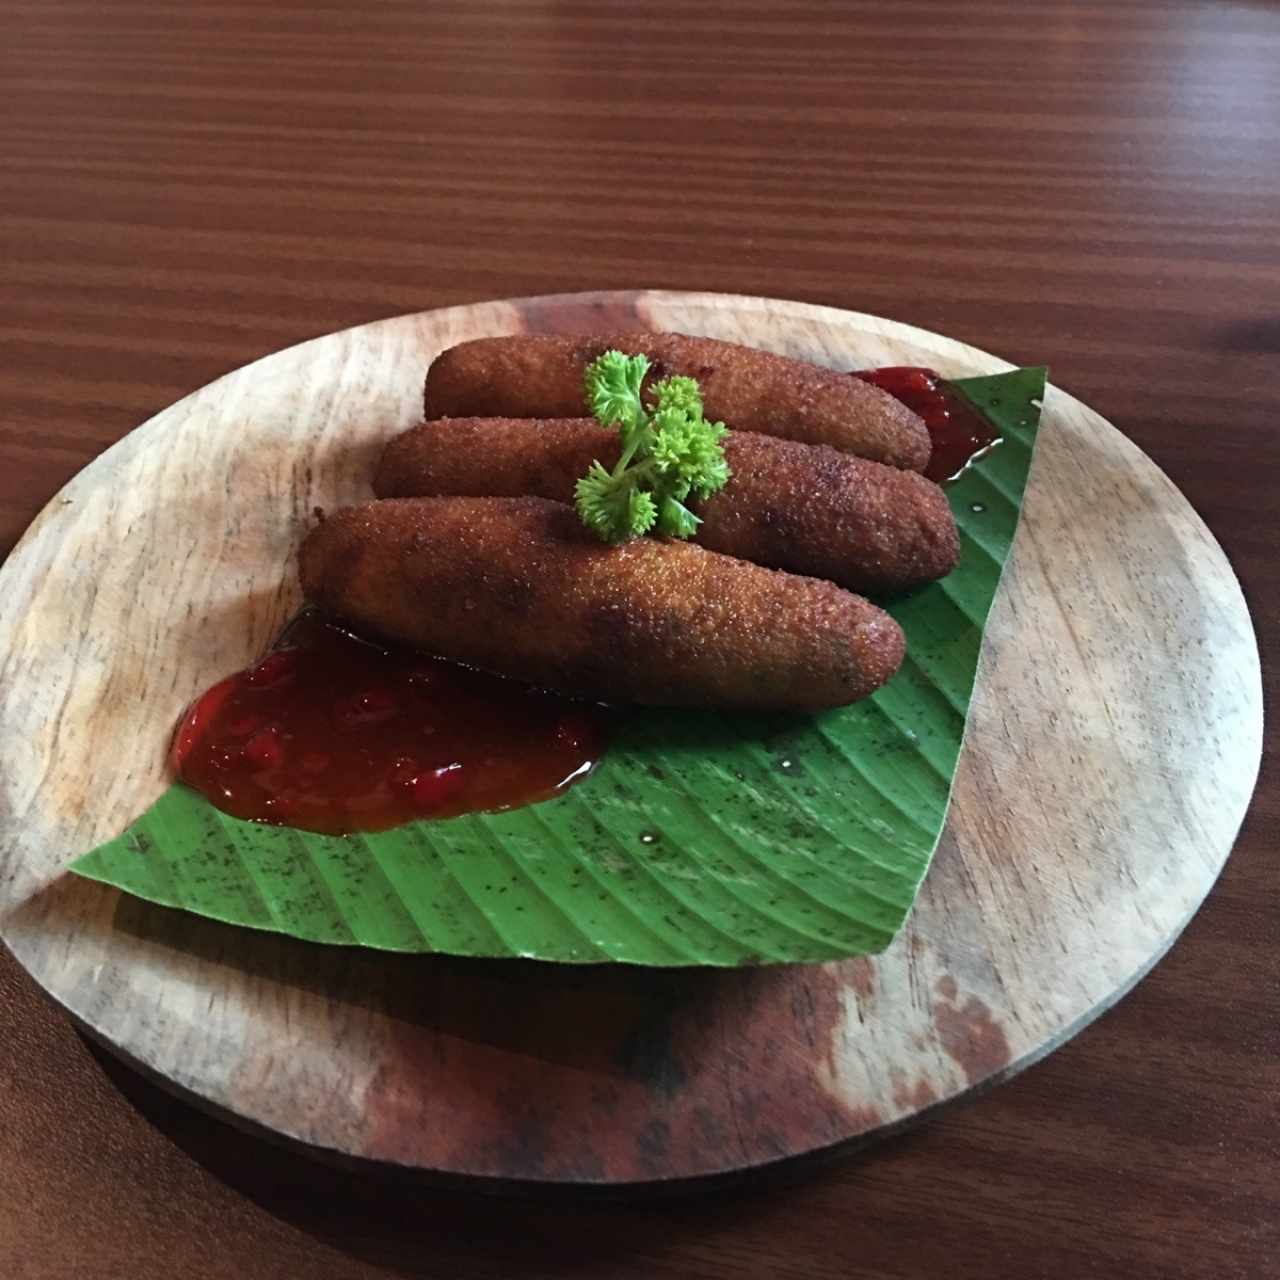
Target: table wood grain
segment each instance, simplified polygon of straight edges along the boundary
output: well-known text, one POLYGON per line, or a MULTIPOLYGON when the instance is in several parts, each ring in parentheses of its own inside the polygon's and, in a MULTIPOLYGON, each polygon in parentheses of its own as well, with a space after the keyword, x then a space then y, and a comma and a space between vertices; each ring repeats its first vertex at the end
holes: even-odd
MULTIPOLYGON (((454 3, 147 5, 0 1, 0 345, 0 549, 6 549, 64 480, 131 427, 220 373, 306 337, 397 313, 497 296, 641 285, 784 296, 893 316, 1024 362, 1049 361, 1055 381, 1105 415, 1149 453, 1197 508, 1233 560, 1255 617, 1270 709, 1278 641, 1272 518, 1280 376, 1280 11, 1265 3, 710 4, 454 3)), ((330 1276, 907 1277, 1132 1275, 1262 1277, 1280 1270, 1280 1027, 1275 862, 1280 785, 1269 748, 1255 804, 1222 879, 1176 949, 1126 1001, 1068 1047, 990 1096, 831 1169, 798 1173, 791 1182, 642 1207, 506 1204, 369 1181, 272 1148, 204 1117, 83 1044, 7 958, 0 960, 0 1274, 38 1280, 73 1275, 330 1276)))

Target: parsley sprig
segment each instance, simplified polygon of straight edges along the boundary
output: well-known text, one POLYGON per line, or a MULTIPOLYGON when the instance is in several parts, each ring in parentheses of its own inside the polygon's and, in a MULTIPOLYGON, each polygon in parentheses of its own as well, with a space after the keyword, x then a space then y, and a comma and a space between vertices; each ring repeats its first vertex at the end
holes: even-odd
POLYGON ((623 451, 612 470, 595 461, 575 486, 576 507, 583 522, 607 543, 655 532, 682 539, 692 537, 701 521, 685 504, 691 495, 704 499, 724 486, 730 474, 721 443, 726 431, 723 423, 706 421, 699 386, 694 378, 675 376, 656 381, 649 390, 649 405, 642 399, 642 384, 651 364, 645 355, 629 356, 615 350, 607 352, 587 366, 584 379, 587 403, 597 420, 620 431, 623 451))

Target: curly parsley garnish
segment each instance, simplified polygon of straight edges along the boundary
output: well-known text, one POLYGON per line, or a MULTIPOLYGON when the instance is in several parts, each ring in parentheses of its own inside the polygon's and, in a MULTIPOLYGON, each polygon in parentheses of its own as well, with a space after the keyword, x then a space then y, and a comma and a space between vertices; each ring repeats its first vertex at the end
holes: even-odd
POLYGON ((605 426, 616 426, 621 435, 623 452, 611 471, 596 460, 575 486, 576 509, 585 524, 607 543, 655 532, 682 539, 692 537, 701 521, 685 504, 691 494, 702 499, 723 488, 730 474, 721 443, 726 431, 724 424, 707 422, 697 381, 689 377, 673 376, 652 384, 649 405, 645 406, 640 389, 651 362, 644 355, 629 356, 615 350, 607 352, 587 366, 584 379, 587 403, 595 417, 605 426))

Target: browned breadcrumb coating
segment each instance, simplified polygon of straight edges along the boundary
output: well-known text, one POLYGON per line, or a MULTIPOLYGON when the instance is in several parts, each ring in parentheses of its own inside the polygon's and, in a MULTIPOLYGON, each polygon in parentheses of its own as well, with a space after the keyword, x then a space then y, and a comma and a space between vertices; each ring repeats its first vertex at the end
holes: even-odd
POLYGON ((560 503, 527 498, 428 498, 379 501, 334 513, 308 534, 300 554, 301 579, 306 598, 368 631, 462 663, 566 693, 620 703, 807 711, 841 705, 866 696, 892 676, 901 662, 905 643, 899 625, 874 605, 827 582, 781 573, 693 546, 647 538, 607 547, 584 530, 572 509, 560 503))
MULTIPOLYGON (((705 548, 774 568, 827 579, 850 590, 880 595, 904 591, 947 575, 957 564, 960 539, 943 489, 925 477, 830 449, 748 432, 730 432, 724 446, 732 475, 722 491, 691 506, 703 520, 694 539, 705 548)), ((610 468, 620 455, 619 433, 588 419, 455 418, 424 423, 388 443, 375 476, 374 491, 379 497, 529 495, 570 502, 576 481, 596 458, 610 468)))
POLYGON ((380 498, 424 496, 537 496, 571 503, 575 484, 596 458, 611 468, 621 452, 618 430, 603 427, 593 418, 552 419, 516 418, 443 418, 422 423, 387 442, 374 475, 373 492, 380 498))
POLYGON ((931 455, 930 435, 920 418, 882 389, 844 373, 732 343, 672 333, 639 332, 596 335, 523 335, 473 340, 443 351, 429 366, 425 389, 426 418, 476 416, 558 418, 583 414, 585 366, 609 349, 649 356, 653 364, 647 381, 678 374, 698 379, 707 417, 734 428, 819 444, 901 468, 923 472, 931 455))

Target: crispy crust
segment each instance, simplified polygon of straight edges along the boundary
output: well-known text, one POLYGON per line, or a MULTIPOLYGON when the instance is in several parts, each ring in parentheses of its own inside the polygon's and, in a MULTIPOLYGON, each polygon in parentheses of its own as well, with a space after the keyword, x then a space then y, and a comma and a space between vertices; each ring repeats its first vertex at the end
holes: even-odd
POLYGON ((905 643, 897 623, 872 604, 827 582, 773 571, 693 546, 642 538, 610 548, 588 536, 569 507, 538 498, 427 498, 380 501, 335 513, 307 536, 299 559, 306 598, 372 631, 442 656, 546 687, 609 701, 722 708, 810 711, 852 702, 871 693, 898 669, 905 643))
POLYGON ((840 372, 736 344, 678 334, 641 332, 583 336, 523 335, 469 341, 444 351, 431 364, 426 379, 424 403, 426 418, 479 416, 557 418, 577 416, 584 411, 583 376, 587 364, 608 349, 647 354, 654 363, 649 379, 678 374, 698 378, 707 416, 738 429, 818 444, 908 470, 924 471, 930 457, 930 437, 921 419, 882 389, 840 372))
MULTIPOLYGON (((695 540, 708 549, 778 569, 828 579, 849 590, 874 594, 898 593, 944 576, 958 563, 959 541, 954 519, 943 490, 925 477, 829 449, 747 432, 730 432, 724 445, 733 476, 721 492, 693 506, 703 520, 695 540)), ((618 433, 589 419, 457 418, 426 422, 388 443, 373 485, 378 497, 527 495, 571 502, 574 484, 595 458, 611 467, 620 453, 618 433)))

